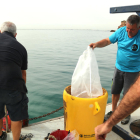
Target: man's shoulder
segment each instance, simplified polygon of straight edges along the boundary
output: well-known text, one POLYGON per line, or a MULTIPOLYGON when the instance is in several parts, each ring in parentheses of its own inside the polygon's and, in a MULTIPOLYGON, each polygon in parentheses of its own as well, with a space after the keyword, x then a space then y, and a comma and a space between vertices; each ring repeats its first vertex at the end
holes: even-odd
POLYGON ((123 27, 122 27, 117 30, 119 33, 123 33, 124 32, 125 34, 126 30, 126 26, 125 26, 123 27))
POLYGON ((15 42, 20 46, 24 48, 25 48, 20 42, 15 39, 15 42))
POLYGON ((15 38, 10 37, 12 38, 10 38, 11 44, 18 46, 17 47, 25 49, 25 47, 15 38))
POLYGON ((126 26, 119 28, 116 34, 118 37, 118 38, 122 38, 121 39, 126 37, 127 33, 126 28, 126 26))
POLYGON ((15 41, 17 48, 18 49, 22 51, 27 53, 27 50, 26 49, 19 41, 15 40, 15 41))
POLYGON ((20 50, 24 51, 25 50, 26 52, 26 48, 18 41, 17 40, 17 39, 6 34, 0 34, 0 41, 3 41, 0 43, 1 45, 1 43, 5 45, 8 44, 11 46, 12 46, 17 49, 20 50))

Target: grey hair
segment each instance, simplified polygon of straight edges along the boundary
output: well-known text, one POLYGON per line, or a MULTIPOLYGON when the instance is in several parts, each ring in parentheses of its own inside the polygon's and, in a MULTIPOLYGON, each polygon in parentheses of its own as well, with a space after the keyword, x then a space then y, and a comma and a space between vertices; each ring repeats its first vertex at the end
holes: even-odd
POLYGON ((0 31, 1 29, 1 33, 3 33, 5 31, 12 33, 14 35, 16 35, 16 25, 14 23, 7 21, 9 22, 4 22, 2 25, 0 31))
POLYGON ((140 26, 140 17, 137 15, 132 15, 128 17, 127 21, 130 25, 137 24, 138 29, 140 26))

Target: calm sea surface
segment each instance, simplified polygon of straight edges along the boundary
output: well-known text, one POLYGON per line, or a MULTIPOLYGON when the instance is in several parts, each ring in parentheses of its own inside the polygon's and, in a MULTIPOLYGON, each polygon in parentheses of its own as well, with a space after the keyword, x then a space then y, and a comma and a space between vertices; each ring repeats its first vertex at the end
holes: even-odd
MULTIPOLYGON (((28 54, 28 62, 27 79, 27 83, 29 102, 29 118, 36 117, 49 113, 57 109, 63 105, 63 91, 67 86, 71 84, 71 79, 76 65, 79 57, 87 47, 90 43, 98 41, 105 38, 109 37, 112 33, 108 31, 81 30, 18 30, 17 40, 24 45, 27 50, 28 54)), ((94 50, 95 52, 98 64, 100 77, 102 86, 107 90, 109 95, 108 102, 111 102, 111 95, 110 93, 113 73, 114 71, 116 55, 117 48, 117 44, 113 44, 104 48, 97 48, 94 50)), ((56 117, 63 116, 63 109, 51 115, 41 119, 38 119, 34 121, 30 121, 30 123, 38 122, 44 120, 56 117)))

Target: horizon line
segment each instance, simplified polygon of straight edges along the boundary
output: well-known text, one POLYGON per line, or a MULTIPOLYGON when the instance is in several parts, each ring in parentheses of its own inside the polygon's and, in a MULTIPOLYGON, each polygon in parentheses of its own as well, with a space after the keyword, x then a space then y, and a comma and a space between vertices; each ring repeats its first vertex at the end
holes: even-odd
MULTIPOLYGON (((103 29, 102 30, 100 29, 16 29, 19 30, 93 30, 102 31, 103 29)), ((109 28, 108 30, 103 30, 105 31, 110 31, 109 28)))

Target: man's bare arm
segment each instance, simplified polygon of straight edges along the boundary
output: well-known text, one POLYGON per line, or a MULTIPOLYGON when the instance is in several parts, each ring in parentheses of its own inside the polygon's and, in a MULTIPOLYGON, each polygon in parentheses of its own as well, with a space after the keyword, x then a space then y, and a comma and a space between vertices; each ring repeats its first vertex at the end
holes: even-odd
POLYGON ((99 47, 99 48, 104 47, 111 44, 110 40, 108 39, 110 38, 105 38, 107 39, 104 39, 95 43, 91 43, 89 46, 94 49, 94 48, 99 47))
POLYGON ((22 77, 24 80, 26 84, 26 70, 22 70, 22 77))
POLYGON ((140 103, 140 75, 137 80, 130 88, 122 100, 117 108, 114 112, 106 122, 100 125, 95 128, 95 134, 96 140, 105 140, 106 134, 110 132, 113 126, 115 125, 124 118, 126 117, 133 112, 139 107, 140 103))

